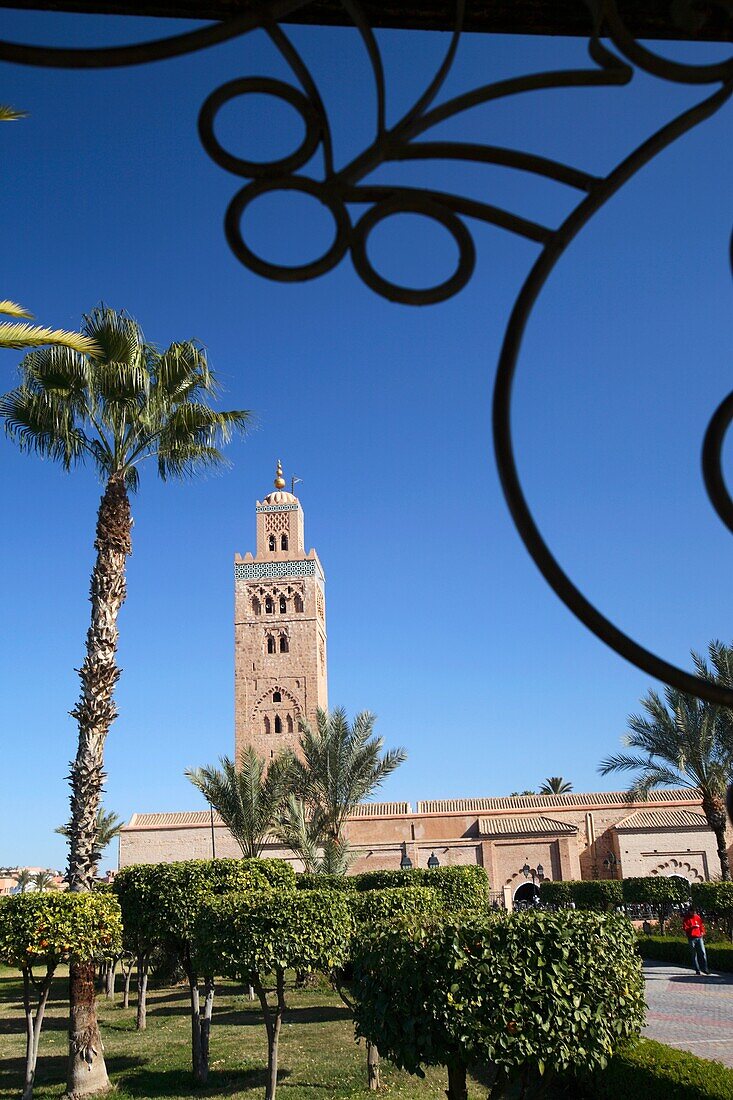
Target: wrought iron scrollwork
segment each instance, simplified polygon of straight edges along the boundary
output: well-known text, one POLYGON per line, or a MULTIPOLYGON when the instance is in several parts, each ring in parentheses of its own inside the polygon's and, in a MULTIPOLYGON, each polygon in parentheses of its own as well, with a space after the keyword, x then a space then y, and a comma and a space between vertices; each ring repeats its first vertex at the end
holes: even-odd
MULTIPOLYGON (((487 84, 433 106, 455 60, 462 29, 465 0, 458 0, 455 26, 446 54, 435 75, 410 109, 393 126, 387 126, 387 88, 378 43, 356 0, 340 0, 361 37, 372 71, 376 92, 375 137, 368 147, 344 167, 336 168, 328 116, 313 76, 278 22, 310 0, 264 0, 242 16, 164 40, 98 50, 50 49, 0 42, 0 59, 17 63, 68 68, 97 68, 139 64, 196 51, 263 27, 287 63, 297 84, 265 77, 243 77, 219 87, 206 99, 199 116, 199 136, 209 156, 228 172, 247 181, 232 198, 225 216, 225 234, 234 253, 250 271, 283 282, 305 281, 327 273, 349 254, 357 274, 373 291, 394 302, 426 306, 452 297, 466 285, 474 270, 477 249, 465 219, 483 221, 536 242, 542 248, 515 302, 504 339, 494 389, 493 420, 495 453, 505 497, 521 538, 545 579, 574 615, 613 650, 650 675, 711 702, 733 707, 733 691, 701 679, 665 661, 629 637, 589 602, 559 565, 539 531, 524 494, 516 466, 511 428, 512 390, 524 334, 532 309, 560 257, 591 218, 630 178, 666 147, 721 108, 733 92, 733 60, 693 66, 662 57, 630 36, 613 0, 585 0, 593 21, 588 48, 593 67, 537 73, 487 84), (507 97, 550 89, 626 85, 636 69, 672 82, 715 87, 710 95, 660 128, 604 177, 524 151, 484 144, 417 139, 445 121, 479 105, 507 97), (524 219, 498 206, 440 191, 367 182, 370 174, 387 163, 430 159, 495 164, 547 178, 582 193, 578 203, 557 228, 524 219), (278 191, 296 191, 316 199, 330 212, 334 226, 333 242, 323 255, 298 266, 276 265, 257 255, 243 240, 242 218, 249 205, 261 195, 278 191), (453 238, 459 255, 453 274, 433 287, 416 289, 395 284, 376 272, 368 254, 368 238, 377 225, 400 213, 416 213, 439 224, 453 238), (301 116, 304 138, 291 154, 269 163, 246 159, 226 150, 215 134, 216 114, 232 99, 257 93, 277 97, 301 116), (318 152, 323 156, 323 175, 303 174, 318 152), (353 221, 349 208, 361 206, 367 209, 353 221)), ((722 521, 733 531, 733 500, 725 485, 721 461, 723 442, 733 416, 733 393, 723 401, 710 422, 703 449, 703 477, 711 500, 722 521)), ((675 11, 696 19, 694 0, 672 0, 675 11)))

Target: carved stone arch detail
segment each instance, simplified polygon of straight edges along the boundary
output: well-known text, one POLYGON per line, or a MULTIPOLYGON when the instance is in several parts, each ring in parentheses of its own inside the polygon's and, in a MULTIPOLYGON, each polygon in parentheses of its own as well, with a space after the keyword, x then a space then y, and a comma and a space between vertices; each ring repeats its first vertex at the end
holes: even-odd
POLYGON ((661 862, 650 872, 650 876, 657 877, 667 877, 676 876, 684 878, 691 882, 701 882, 705 881, 705 876, 695 867, 688 861, 684 861, 670 856, 668 859, 661 862))
POLYGON ((256 701, 251 712, 251 719, 254 720, 258 713, 263 703, 267 704, 267 709, 272 709, 272 694, 276 691, 280 691, 282 698, 282 704, 286 707, 289 703, 295 712, 296 717, 300 716, 302 712, 300 703, 293 693, 286 688, 278 684, 273 684, 262 692, 256 701))

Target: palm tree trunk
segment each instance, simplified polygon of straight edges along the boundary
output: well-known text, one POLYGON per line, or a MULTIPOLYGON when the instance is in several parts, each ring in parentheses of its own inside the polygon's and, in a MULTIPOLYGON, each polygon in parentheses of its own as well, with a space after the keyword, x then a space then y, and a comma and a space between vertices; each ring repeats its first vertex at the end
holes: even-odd
POLYGON ((712 794, 703 795, 702 808, 708 823, 716 838, 717 851, 721 870, 721 880, 726 881, 731 881, 731 875, 726 843, 726 826, 727 822, 725 802, 723 798, 712 794))
MULTIPOLYGON (((128 494, 121 475, 112 475, 108 481, 98 511, 95 545, 97 553, 90 584, 91 622, 87 635, 85 660, 80 671, 81 691, 79 701, 71 714, 77 720, 79 732, 77 754, 71 768, 71 818, 68 880, 71 891, 84 892, 92 889, 97 863, 97 816, 104 779, 104 746, 107 734, 117 714, 113 696, 119 673, 116 662, 118 636, 117 619, 126 595, 125 569, 127 556, 131 553, 131 518, 128 494)), ((70 1009, 67 1096, 77 1098, 105 1090, 109 1085, 97 1020, 94 987, 94 964, 72 958, 70 965, 70 1009)))

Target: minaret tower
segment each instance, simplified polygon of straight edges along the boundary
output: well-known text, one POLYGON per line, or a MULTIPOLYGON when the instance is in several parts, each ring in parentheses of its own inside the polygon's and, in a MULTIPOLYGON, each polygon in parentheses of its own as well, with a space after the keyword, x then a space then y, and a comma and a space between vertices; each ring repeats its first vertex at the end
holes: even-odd
POLYGON ((296 496, 286 491, 282 468, 278 460, 273 492, 256 504, 257 541, 255 554, 235 555, 235 757, 250 744, 268 761, 282 748, 297 746, 300 716, 315 725, 317 707, 327 709, 327 675, 324 574, 316 551, 305 552, 303 511, 296 496))

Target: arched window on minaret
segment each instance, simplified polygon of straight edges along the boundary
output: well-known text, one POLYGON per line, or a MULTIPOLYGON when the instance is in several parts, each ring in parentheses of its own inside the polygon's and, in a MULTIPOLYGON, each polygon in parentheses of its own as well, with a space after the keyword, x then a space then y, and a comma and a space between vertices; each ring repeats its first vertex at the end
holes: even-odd
POLYGON ((288 639, 286 634, 280 635, 279 646, 281 653, 289 653, 289 644, 288 639))
POLYGON ((267 635, 267 654, 274 654, 276 651, 276 646, 274 637, 271 635, 267 635))
POLYGON ((269 615, 270 614, 274 614, 275 609, 274 602, 272 597, 268 596, 265 601, 265 613, 269 615))
POLYGON ((281 614, 285 614, 287 611, 287 602, 285 597, 281 595, 279 602, 279 610, 281 614))
POLYGON ((271 732, 271 726, 269 717, 265 715, 264 720, 264 730, 265 734, 269 736, 271 732))
POLYGON ((281 534, 281 551, 288 551, 288 536, 285 534, 281 534))
POLYGON ((269 549, 271 552, 275 552, 277 547, 276 538, 274 534, 269 536, 268 543, 269 549))
POLYGON ((273 693, 272 699, 274 703, 278 703, 282 701, 282 696, 280 691, 276 689, 273 693))
POLYGON ((255 616, 259 616, 261 613, 261 604, 259 599, 257 596, 253 596, 251 601, 252 611, 255 616))
POLYGON ((299 614, 303 613, 304 608, 302 596, 297 592, 294 597, 294 602, 295 612, 299 614))
POLYGON ((282 734, 282 722, 280 716, 276 716, 274 720, 274 730, 275 734, 282 734))
POLYGON ((292 735, 294 726, 292 716, 288 714, 286 720, 287 728, 287 732, 292 735))

